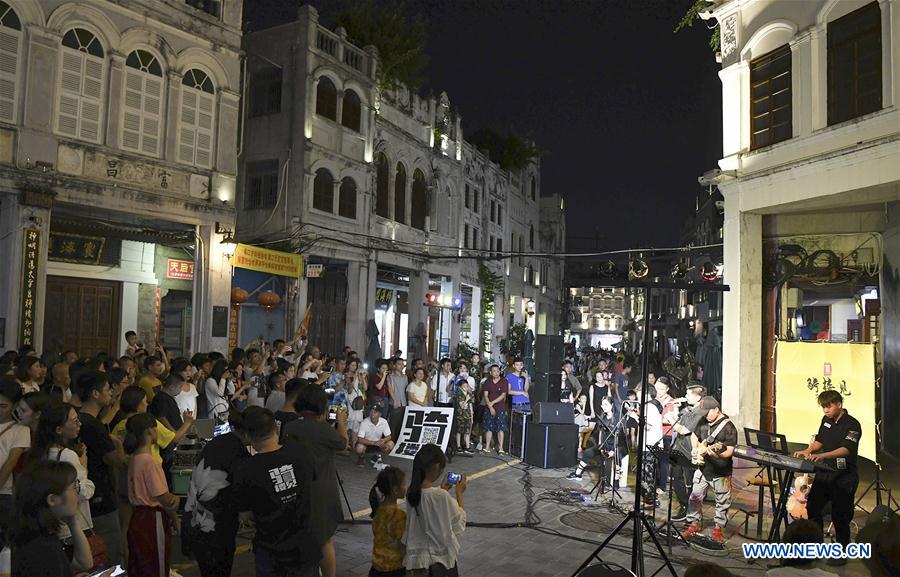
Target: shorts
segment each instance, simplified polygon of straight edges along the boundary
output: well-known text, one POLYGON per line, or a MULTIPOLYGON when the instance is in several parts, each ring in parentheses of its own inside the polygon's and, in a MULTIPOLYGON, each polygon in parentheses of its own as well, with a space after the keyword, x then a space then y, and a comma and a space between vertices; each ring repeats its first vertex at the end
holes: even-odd
POLYGON ((483 414, 483 418, 482 422, 485 432, 506 432, 506 411, 502 410, 497 410, 495 415, 491 415, 490 410, 485 410, 483 414))

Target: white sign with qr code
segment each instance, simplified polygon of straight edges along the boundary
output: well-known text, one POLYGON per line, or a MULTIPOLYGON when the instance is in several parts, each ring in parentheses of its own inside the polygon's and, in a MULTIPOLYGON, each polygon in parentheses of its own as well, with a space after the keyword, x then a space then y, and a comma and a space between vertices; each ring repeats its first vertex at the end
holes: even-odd
POLYGON ((442 451, 446 451, 450 436, 454 415, 454 408, 445 407, 406 407, 402 425, 398 435, 397 441, 391 454, 397 457, 413 459, 421 447, 427 444, 434 444, 439 446, 442 451))

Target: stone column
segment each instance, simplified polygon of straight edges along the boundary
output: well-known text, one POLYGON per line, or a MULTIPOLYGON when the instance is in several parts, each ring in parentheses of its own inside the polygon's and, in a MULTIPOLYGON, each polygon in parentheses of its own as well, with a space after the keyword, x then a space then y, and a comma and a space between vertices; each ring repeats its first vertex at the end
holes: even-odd
MULTIPOLYGON (((810 134, 812 129, 812 111, 813 107, 812 94, 812 74, 792 74, 791 80, 792 100, 796 104, 792 106, 792 137, 810 134)), ((812 56, 811 39, 811 34, 807 32, 800 35, 794 40, 790 42, 792 65, 793 70, 809 71, 811 67, 812 56)))
POLYGON ((120 124, 123 92, 125 59, 125 55, 114 51, 110 51, 106 119, 106 133, 105 144, 111 148, 117 148, 121 147, 120 138, 120 124))
POLYGON ((409 279, 408 306, 408 343, 399 343, 395 346, 405 351, 407 360, 418 357, 425 358, 427 334, 427 324, 428 312, 424 300, 428 289, 429 273, 424 270, 410 271, 409 279), (425 338, 414 338, 423 334, 425 338))
POLYGON ((221 242, 223 235, 214 233, 214 224, 197 226, 197 234, 200 240, 195 253, 195 272, 193 294, 192 340, 192 353, 216 351, 228 354, 228 342, 227 325, 223 334, 213 337, 213 306, 226 307, 230 315, 231 266, 221 249, 221 242))
POLYGON ((364 357, 368 341, 365 333, 367 321, 374 316, 374 299, 376 275, 377 270, 374 261, 353 261, 348 264, 348 299, 345 326, 345 340, 347 345, 364 357))
POLYGON ((170 70, 166 72, 168 78, 167 89, 166 116, 164 150, 164 159, 171 161, 177 161, 178 157, 178 128, 180 100, 183 76, 170 70))
POLYGON ((886 0, 879 0, 881 14, 882 54, 882 87, 883 93, 882 108, 888 108, 894 105, 900 93, 900 78, 897 46, 897 42, 900 37, 900 6, 897 2, 886 0))
POLYGON ((760 420, 762 335, 762 216, 739 211, 738 183, 720 186, 726 201, 724 232, 724 281, 731 289, 724 294, 722 402, 724 412, 731 416, 738 428, 747 427, 758 428, 760 420))
POLYGON ((481 338, 481 305, 482 291, 481 287, 473 286, 472 291, 471 316, 470 324, 471 328, 467 342, 478 350, 481 350, 480 344, 481 338))

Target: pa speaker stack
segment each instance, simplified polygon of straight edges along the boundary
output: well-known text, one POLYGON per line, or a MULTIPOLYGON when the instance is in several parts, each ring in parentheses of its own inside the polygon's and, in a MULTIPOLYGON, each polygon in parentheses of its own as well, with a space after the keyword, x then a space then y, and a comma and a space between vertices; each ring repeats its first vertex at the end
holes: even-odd
POLYGON ((533 406, 532 419, 527 425, 524 461, 528 464, 543 468, 558 468, 574 466, 577 458, 578 426, 574 424, 574 405, 566 403, 556 403, 538 402, 533 406))
POLYGON ((532 391, 529 396, 532 402, 559 402, 561 394, 562 372, 564 345, 562 337, 551 335, 537 335, 535 345, 535 373, 532 377, 532 391))

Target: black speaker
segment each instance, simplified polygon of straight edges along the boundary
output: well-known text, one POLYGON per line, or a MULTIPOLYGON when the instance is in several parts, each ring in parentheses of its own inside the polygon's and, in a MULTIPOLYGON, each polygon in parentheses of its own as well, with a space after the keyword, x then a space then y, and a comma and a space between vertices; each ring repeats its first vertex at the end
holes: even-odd
POLYGON ((538 372, 533 376, 529 393, 529 397, 532 404, 539 402, 560 402, 561 398, 562 373, 550 373, 538 372))
POLYGON ((526 433, 530 417, 530 413, 513 410, 511 414, 511 418, 509 438, 509 454, 520 459, 524 459, 524 450, 526 443, 526 433))
POLYGON ((536 372, 552 373, 561 370, 564 356, 564 343, 562 337, 554 335, 537 335, 534 348, 535 361, 534 366, 536 372))
POLYGON ((539 424, 532 422, 527 425, 525 456, 524 460, 528 464, 546 469, 555 468, 571 467, 576 464, 578 437, 578 426, 574 424, 539 424))
POLYGON ((570 403, 561 403, 539 402, 533 405, 532 422, 540 424, 574 424, 574 404, 570 403))

